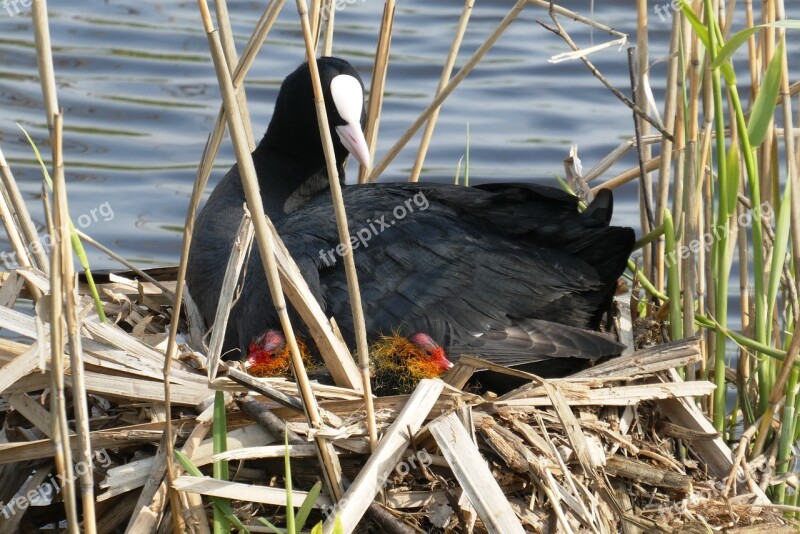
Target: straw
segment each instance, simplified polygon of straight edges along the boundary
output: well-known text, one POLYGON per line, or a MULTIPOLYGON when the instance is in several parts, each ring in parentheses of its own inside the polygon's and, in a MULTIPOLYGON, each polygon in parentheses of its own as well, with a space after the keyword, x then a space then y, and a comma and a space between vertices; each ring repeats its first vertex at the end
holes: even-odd
MULTIPOLYGON (((230 73, 227 68, 218 32, 214 30, 205 0, 199 0, 198 3, 222 94, 230 131, 245 194, 247 205, 252 215, 256 238, 275 307, 278 313, 286 342, 289 347, 298 387, 309 423, 313 428, 321 427, 321 418, 308 380, 288 313, 275 258, 274 245, 267 223, 251 154, 247 147, 241 119, 230 73)), ((337 458, 323 437, 316 437, 315 441, 328 488, 333 496, 341 495, 341 483, 337 458)), ((303 17, 306 36, 310 37, 307 17, 303 17)), ((305 15, 306 11, 301 11, 301 16, 305 15)), ((313 54, 311 63, 315 64, 313 54)))
POLYGON ((473 69, 509 26, 519 15, 523 11, 528 0, 518 0, 493 31, 465 64, 439 93, 429 105, 390 149, 380 162, 373 169, 366 181, 373 182, 379 177, 407 143, 473 69))
POLYGON ((358 362, 368 417, 367 418, 370 441, 373 446, 377 443, 377 436, 370 380, 369 357, 366 329, 359 286, 346 214, 325 105, 308 19, 305 0, 296 0, 306 47, 306 54, 313 87, 317 118, 325 156, 339 239, 345 250, 342 255, 346 276, 353 318, 354 332, 357 346, 358 362))
MULTIPOLYGON (((375 55, 370 88, 365 135, 370 155, 370 162, 374 160, 383 101, 394 18, 395 14, 395 0, 387 0, 384 6, 383 14, 377 47, 375 55)), ((364 183, 370 170, 362 166, 359 173, 358 183, 364 183)))

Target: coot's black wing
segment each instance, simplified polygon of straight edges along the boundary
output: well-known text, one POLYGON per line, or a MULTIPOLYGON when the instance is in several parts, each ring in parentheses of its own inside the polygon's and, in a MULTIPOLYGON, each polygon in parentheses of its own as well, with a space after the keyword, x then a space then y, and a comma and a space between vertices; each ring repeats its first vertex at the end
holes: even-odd
MULTIPOLYGON (((599 273, 594 267, 574 254, 592 242, 609 250, 604 242, 626 236, 631 230, 610 228, 573 210, 549 209, 553 199, 533 200, 526 188, 494 186, 496 190, 433 185, 383 184, 345 189, 351 233, 357 238, 355 255, 368 331, 373 335, 377 333, 427 331, 446 348, 475 348, 484 353, 504 352, 530 358, 530 342, 526 348, 519 342, 520 320, 536 319, 583 327, 589 326, 606 289, 599 273), (573 219, 564 221, 563 211, 569 211, 573 219), (561 223, 561 246, 555 239, 561 223), (562 219, 555 224, 550 220, 554 213, 562 219)), ((328 197, 323 194, 301 210, 275 223, 328 315, 334 315, 346 338, 352 339, 352 323, 344 269, 335 251, 338 240, 328 197)), ((262 275, 248 277, 243 296, 245 306, 239 320, 241 345, 246 343, 276 321, 262 275)), ((260 260, 255 252, 248 269, 260 269, 260 260)))

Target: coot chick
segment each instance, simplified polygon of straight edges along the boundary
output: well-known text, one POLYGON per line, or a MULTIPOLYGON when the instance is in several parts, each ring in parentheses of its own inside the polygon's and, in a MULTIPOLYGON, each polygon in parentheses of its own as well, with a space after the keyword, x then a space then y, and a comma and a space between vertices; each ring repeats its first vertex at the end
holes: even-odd
MULTIPOLYGON (((383 183, 343 187, 369 340, 394 332, 407 337, 421 332, 446 351, 448 360, 457 361, 460 354, 476 354, 505 365, 519 366, 537 363, 550 368, 556 360, 569 361, 566 371, 587 360, 620 353, 620 345, 595 331, 608 308, 635 241, 632 229, 610 226, 612 199, 610 191, 602 191, 583 214, 578 211, 578 199, 557 189, 529 184, 487 184, 469 187, 429 183, 383 183)), ((253 154, 264 207, 326 314, 334 317, 347 343, 355 344, 346 280, 328 185, 327 171, 318 131, 308 66, 303 64, 283 81, 268 130, 253 154)), ((207 323, 213 320, 226 264, 243 211, 244 194, 235 164, 214 190, 197 219, 187 271, 188 287, 207 323)), ((344 185, 344 165, 348 151, 367 166, 369 157, 361 129, 364 120, 363 85, 356 71, 344 60, 328 57, 318 60, 340 180, 344 185)), ((270 297, 257 247, 253 247, 240 296, 232 310, 224 345, 229 357, 242 358, 253 341, 280 324, 270 297)), ((290 311, 299 335, 308 335, 297 313, 290 311)))

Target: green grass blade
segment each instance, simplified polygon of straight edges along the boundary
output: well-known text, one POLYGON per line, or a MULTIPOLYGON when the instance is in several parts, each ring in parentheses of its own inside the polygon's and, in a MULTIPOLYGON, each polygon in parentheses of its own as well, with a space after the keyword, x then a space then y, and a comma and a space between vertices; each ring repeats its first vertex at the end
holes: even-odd
MULTIPOLYGON (((70 239, 72 247, 78 258, 85 273, 95 307, 101 322, 107 321, 99 294, 92 276, 85 250, 78 236, 73 223, 70 218, 70 239)), ((35 143, 28 133, 21 125, 17 124, 22 131, 31 146, 42 171, 43 176, 52 192, 53 187, 53 183, 39 150, 35 143)))
MULTIPOLYGON (((791 180, 787 180, 782 201, 779 207, 777 217, 777 223, 773 248, 772 261, 767 290, 767 303, 775 303, 777 298, 784 260, 787 252, 790 233, 791 221, 791 197, 792 193, 791 184, 791 180)), ((772 324, 772 312, 774 305, 768 306, 768 313, 766 324, 772 324)))
POLYGON ((288 443, 288 426, 285 430, 284 442, 285 444, 285 474, 286 496, 286 518, 287 524, 286 531, 290 534, 294 534, 298 531, 295 528, 295 516, 293 506, 290 459, 288 443))
POLYGON ((269 528, 276 534, 284 534, 284 531, 273 524, 267 520, 263 518, 259 517, 258 520, 259 521, 269 528))
POLYGON ((752 147, 757 148, 763 143, 774 115, 781 84, 782 75, 784 42, 782 39, 770 62, 753 106, 748 127, 748 133, 752 147))
MULTIPOLYGON (((681 287, 680 278, 678 268, 679 262, 675 261, 667 261, 667 271, 668 281, 667 285, 670 302, 670 307, 669 312, 672 341, 684 338, 683 329, 683 320, 680 295, 681 287)), ((672 258, 677 258, 676 242, 672 217, 670 210, 665 210, 663 216, 663 222, 666 245, 665 253, 672 258)))
MULTIPOLYGON (((227 499, 216 497, 211 497, 214 506, 219 508, 220 514, 226 518, 229 522, 243 532, 248 533, 249 531, 246 527, 235 515, 227 499)), ((176 450, 174 452, 175 458, 187 474, 198 477, 205 477, 202 473, 182 451, 176 450)))
POLYGON ((683 2, 681 6, 681 10, 689 22, 692 28, 708 51, 710 48, 709 34, 704 24, 694 12, 689 3, 683 2))
POLYGON ((800 21, 794 20, 785 20, 767 24, 759 25, 749 28, 744 29, 731 36, 727 42, 719 51, 716 58, 712 64, 712 68, 719 68, 723 62, 728 61, 735 52, 753 35, 761 29, 766 27, 793 29, 800 29, 800 21))
POLYGON ((298 532, 302 531, 315 502, 320 494, 322 486, 322 482, 317 481, 308 493, 297 514, 296 519, 296 529, 298 532))
MULTIPOLYGON (((215 394, 212 445, 214 454, 219 454, 227 451, 227 430, 224 392, 218 390, 215 394)), ((214 515, 213 530, 214 534, 228 534, 230 531, 230 524, 226 519, 226 514, 222 508, 214 507, 214 515)), ((227 461, 218 461, 213 463, 213 477, 219 480, 228 480, 229 476, 229 467, 227 461)), ((225 502, 229 502, 226 498, 225 502)))
POLYGON ((456 174, 455 178, 454 185, 459 185, 461 171, 461 167, 464 157, 463 159, 463 155, 459 160, 457 165, 456 174))

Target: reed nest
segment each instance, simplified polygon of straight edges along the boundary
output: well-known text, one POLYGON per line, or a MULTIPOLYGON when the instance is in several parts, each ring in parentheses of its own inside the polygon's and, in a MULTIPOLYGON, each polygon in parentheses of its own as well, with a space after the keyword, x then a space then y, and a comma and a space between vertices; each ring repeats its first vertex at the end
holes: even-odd
MULTIPOLYGON (((699 338, 636 350, 565 379, 545 380, 466 356, 440 380, 422 380, 412 394, 375 398, 375 415, 381 442, 371 453, 363 397, 352 390, 311 382, 324 424, 312 430, 303 413, 296 384, 284 379, 255 379, 222 362, 218 378, 209 383, 206 357, 180 342, 170 373, 174 446, 205 471, 215 459, 231 462, 231 481, 180 474, 171 483, 181 496, 187 529, 203 531, 211 512, 209 496, 228 497, 244 524, 255 525, 256 515, 280 523, 286 501, 282 457, 291 456, 296 503, 320 476, 313 436, 322 436, 335 450, 340 477, 353 482, 337 507, 324 493, 316 502, 312 521, 338 516, 347 525, 371 525, 379 531, 568 532, 706 532, 709 527, 737 533, 791 528, 762 492, 758 466, 738 461, 692 400, 709 395, 715 387, 708 382, 683 382, 673 369, 693 364, 701 357, 699 338), (530 379, 530 383, 502 396, 479 396, 461 389, 477 368, 530 379), (227 452, 214 455, 210 433, 214 394, 224 390, 227 402, 227 452), (287 448, 281 443, 286 429, 293 438, 287 448)), ((169 526, 165 478, 165 409, 162 372, 174 281, 162 280, 158 286, 128 276, 111 274, 99 287, 109 322, 101 324, 90 297, 82 293, 77 302, 93 459, 91 472, 96 491, 97 532, 112 532, 127 524, 130 531, 169 526)), ((10 515, 0 518, 1 532, 42 528, 65 520, 59 493, 48 506, 19 507, 25 496, 49 483, 53 461, 49 388, 51 368, 41 354, 49 350, 47 317, 38 312, 36 319, 12 308, 27 282, 46 295, 51 290, 48 277, 34 268, 21 268, 3 277, 0 326, 18 335, 18 341, 2 340, 0 387, 5 403, 5 443, 0 444, 3 485, 0 496, 10 515)), ((70 366, 62 369, 67 388, 74 381, 70 366)), ((78 450, 77 438, 70 436, 73 452, 78 450)))

